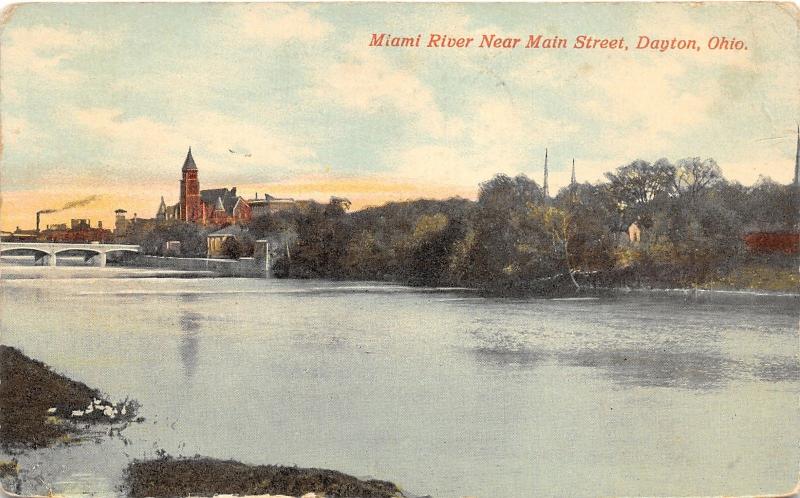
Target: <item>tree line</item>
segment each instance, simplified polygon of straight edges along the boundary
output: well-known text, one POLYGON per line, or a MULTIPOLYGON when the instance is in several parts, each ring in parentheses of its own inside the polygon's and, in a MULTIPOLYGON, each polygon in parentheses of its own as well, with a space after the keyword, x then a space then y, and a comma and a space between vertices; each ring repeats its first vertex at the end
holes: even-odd
MULTIPOLYGON (((688 158, 673 163, 663 158, 651 163, 639 159, 606 174, 603 182, 573 184, 560 190, 554 198, 546 198, 539 183, 523 175, 512 177, 500 173, 480 185, 477 201, 459 198, 394 202, 349 213, 342 199, 252 219, 247 236, 229 244, 230 256, 248 255, 254 239, 268 239, 273 250, 274 272, 278 277, 377 280, 395 281, 424 286, 464 286, 481 288, 498 294, 580 288, 587 285, 614 285, 693 286, 716 280, 745 265, 765 265, 779 272, 792 270, 797 257, 790 254, 758 254, 744 248, 743 235, 753 231, 797 231, 798 213, 798 189, 761 177, 753 187, 725 180, 714 159, 688 158), (638 242, 629 241, 628 228, 634 223, 642 235, 638 242)), ((176 224, 150 236, 187 241, 183 247, 206 247, 199 227, 176 224)))

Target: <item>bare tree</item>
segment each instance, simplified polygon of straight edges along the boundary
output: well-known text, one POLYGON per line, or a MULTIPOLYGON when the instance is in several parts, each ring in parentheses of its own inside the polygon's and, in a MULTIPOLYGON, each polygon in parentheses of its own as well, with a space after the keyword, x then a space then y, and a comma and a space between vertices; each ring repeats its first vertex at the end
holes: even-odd
POLYGON ((687 196, 692 202, 706 191, 710 187, 723 180, 722 174, 720 168, 714 159, 710 158, 703 160, 697 157, 683 159, 677 162, 673 179, 673 186, 676 192, 682 196, 687 196))

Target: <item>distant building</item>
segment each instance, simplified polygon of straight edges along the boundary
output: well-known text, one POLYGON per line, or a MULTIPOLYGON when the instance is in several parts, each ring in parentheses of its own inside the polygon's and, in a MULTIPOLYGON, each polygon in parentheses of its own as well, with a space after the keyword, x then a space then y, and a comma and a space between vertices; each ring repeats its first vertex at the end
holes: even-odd
POLYGON ((172 240, 164 242, 163 250, 163 254, 167 256, 181 256, 181 242, 176 240, 172 240))
POLYGON ((3 240, 10 241, 31 242, 36 241, 39 237, 39 230, 24 230, 17 226, 14 232, 12 232, 9 238, 3 240))
POLYGON ((81 230, 90 228, 91 223, 89 219, 71 219, 71 230, 81 230))
POLYGON ((265 193, 263 198, 259 198, 257 193, 255 198, 247 201, 252 209, 252 217, 254 218, 271 214, 282 211, 292 210, 296 208, 302 210, 306 209, 314 201, 310 200, 296 200, 292 198, 279 198, 265 193))
POLYGON ((179 200, 177 204, 168 206, 162 197, 156 216, 156 221, 178 220, 205 225, 210 224, 220 225, 224 224, 249 222, 251 218, 251 208, 247 200, 237 195, 236 187, 200 190, 200 186, 197 168, 190 147, 182 168, 182 177, 180 183, 179 200))
POLYGON ((115 226, 114 233, 116 237, 123 237, 127 234, 129 225, 126 215, 127 211, 120 208, 115 211, 115 226))
POLYGON ((103 228, 102 223, 98 223, 98 227, 92 227, 89 219, 72 219, 69 228, 64 224, 47 225, 47 229, 43 230, 39 233, 39 239, 43 241, 62 243, 79 243, 96 242, 105 243, 112 242, 114 238, 112 231, 103 228))
POLYGON ((149 219, 139 218, 136 212, 131 219, 126 218, 127 211, 122 208, 115 210, 115 227, 113 233, 115 242, 124 243, 134 243, 138 244, 144 237, 156 227, 156 220, 151 218, 149 219))
POLYGON ((641 240, 641 230, 638 224, 635 222, 630 224, 628 228, 628 234, 630 244, 638 245, 641 240))
POLYGON ((773 231, 770 232, 760 231, 758 232, 752 232, 745 235, 744 239, 747 249, 752 252, 761 253, 773 253, 778 252, 786 254, 796 254, 800 253, 800 234, 786 231, 785 232, 773 231))
POLYGON ((226 241, 230 239, 239 240, 248 231, 239 225, 230 225, 207 235, 207 257, 211 258, 216 257, 225 257, 224 245, 226 241))

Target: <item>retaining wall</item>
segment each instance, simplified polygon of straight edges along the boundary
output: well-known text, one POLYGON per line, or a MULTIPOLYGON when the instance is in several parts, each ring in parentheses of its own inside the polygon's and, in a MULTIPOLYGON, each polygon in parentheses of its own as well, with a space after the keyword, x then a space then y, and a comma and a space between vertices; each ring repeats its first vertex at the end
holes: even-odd
POLYGON ((196 258, 165 257, 141 255, 126 263, 132 266, 190 271, 210 271, 222 276, 266 278, 270 276, 263 258, 242 258, 238 260, 226 259, 196 258))

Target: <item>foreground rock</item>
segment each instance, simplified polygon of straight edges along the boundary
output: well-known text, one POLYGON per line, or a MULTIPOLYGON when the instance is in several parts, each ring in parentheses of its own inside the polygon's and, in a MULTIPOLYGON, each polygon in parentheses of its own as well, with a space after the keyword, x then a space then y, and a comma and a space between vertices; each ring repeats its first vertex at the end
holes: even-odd
POLYGON ((30 449, 44 447, 57 442, 68 442, 86 432, 87 428, 100 424, 129 423, 135 416, 137 406, 135 402, 111 403, 97 390, 54 372, 44 363, 31 359, 13 347, 0 345, 0 434, 0 446, 6 449, 30 449))
POLYGON ((327 497, 369 498, 382 498, 403 497, 402 493, 393 483, 377 480, 361 480, 337 471, 268 465, 247 465, 233 460, 219 460, 203 457, 175 458, 169 456, 153 460, 135 460, 128 467, 125 476, 125 485, 128 495, 134 498, 154 497, 155 498, 226 495, 250 496, 257 495, 284 495, 296 497, 311 493, 327 497))

